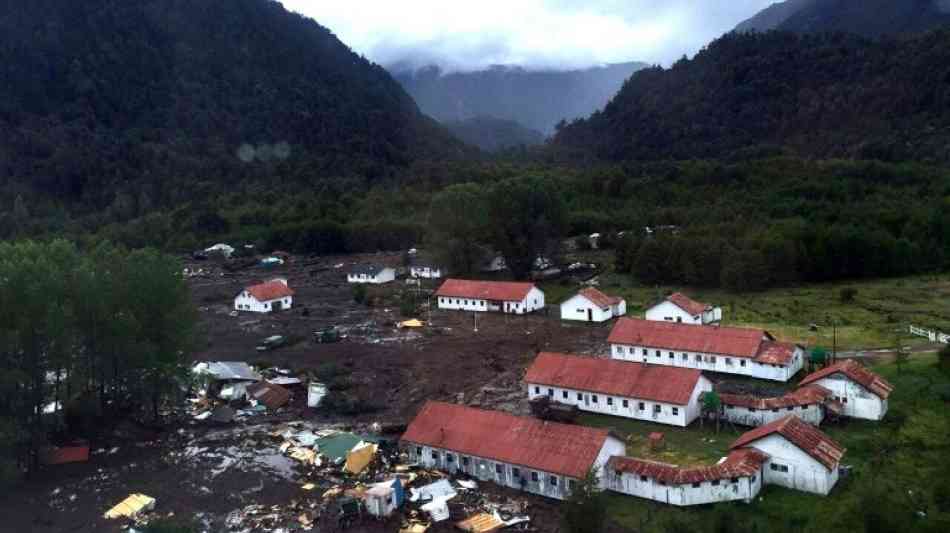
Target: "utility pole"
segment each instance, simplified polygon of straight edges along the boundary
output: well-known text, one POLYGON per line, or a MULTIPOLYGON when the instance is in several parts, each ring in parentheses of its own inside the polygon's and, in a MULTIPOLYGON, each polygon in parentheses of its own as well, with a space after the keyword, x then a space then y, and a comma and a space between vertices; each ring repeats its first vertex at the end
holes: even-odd
POLYGON ((833 331, 833 344, 832 363, 836 363, 837 361, 836 344, 836 325, 837 327, 836 321, 832 321, 833 331))
POLYGON ((473 312, 474 324, 474 332, 478 333, 477 320, 478 312, 476 311, 473 312))

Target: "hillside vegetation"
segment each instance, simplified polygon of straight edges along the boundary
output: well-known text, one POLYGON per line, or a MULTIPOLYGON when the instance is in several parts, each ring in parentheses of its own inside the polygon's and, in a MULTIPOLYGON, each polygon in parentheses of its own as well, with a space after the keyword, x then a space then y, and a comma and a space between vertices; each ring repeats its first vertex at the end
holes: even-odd
POLYGON ((890 35, 906 35, 930 30, 950 23, 950 3, 944 0, 787 0, 772 5, 736 27, 736 31, 766 31, 775 29, 783 31, 804 32, 846 32, 871 37, 890 35))
POLYGON ((566 152, 615 160, 642 160, 747 157, 754 153, 783 152, 808 157, 842 157, 895 161, 912 160, 948 163, 950 154, 950 30, 942 30, 904 41, 872 41, 843 34, 798 35, 784 32, 729 34, 715 41, 690 60, 681 60, 668 69, 652 68, 636 72, 604 110, 561 129, 553 141, 566 152))

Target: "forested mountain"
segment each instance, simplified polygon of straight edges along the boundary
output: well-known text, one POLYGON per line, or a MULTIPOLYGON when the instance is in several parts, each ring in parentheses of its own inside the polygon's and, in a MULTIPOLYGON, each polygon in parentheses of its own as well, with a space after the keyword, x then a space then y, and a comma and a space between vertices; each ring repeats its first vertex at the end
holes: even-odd
POLYGON ((941 30, 907 40, 878 42, 847 34, 731 33, 716 40, 691 60, 681 60, 668 69, 652 68, 637 72, 603 111, 565 127, 554 137, 554 145, 565 151, 574 150, 612 160, 718 158, 781 151, 808 157, 833 157, 950 162, 950 30, 941 30))
POLYGON ((800 32, 819 32, 840 31, 858 34, 868 37, 917 33, 950 24, 950 1, 946 0, 787 0, 772 5, 736 27, 736 31, 765 31, 773 29, 800 32))
POLYGON ((162 205, 198 204, 243 181, 312 183, 324 177, 354 176, 370 181, 393 175, 421 158, 453 158, 467 149, 434 121, 420 113, 414 102, 384 69, 355 54, 325 28, 268 0, 31 0, 27 2, 4 1, 0 13, 0 194, 0 212, 10 208, 19 194, 29 209, 52 201, 75 211, 96 212, 107 206, 128 218, 162 205))
POLYGON ((490 116, 515 121, 529 128, 547 134, 552 132, 559 121, 585 117, 604 106, 632 73, 647 66, 643 63, 631 62, 571 71, 531 71, 517 67, 497 66, 484 71, 446 73, 434 66, 416 70, 405 69, 399 66, 389 67, 396 78, 416 101, 423 112, 443 122, 464 120, 478 116, 490 116))
POLYGON ((545 135, 536 130, 529 129, 514 121, 485 116, 480 116, 462 120, 445 122, 444 125, 458 138, 466 143, 480 148, 489 152, 496 152, 508 148, 522 146, 532 146, 542 144, 545 139, 545 135))

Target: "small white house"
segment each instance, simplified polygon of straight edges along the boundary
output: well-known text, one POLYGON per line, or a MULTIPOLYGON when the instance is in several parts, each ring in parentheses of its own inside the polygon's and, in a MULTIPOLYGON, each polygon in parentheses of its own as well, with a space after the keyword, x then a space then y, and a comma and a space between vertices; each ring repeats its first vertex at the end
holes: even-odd
POLYGON ((435 293, 439 309, 481 312, 500 312, 510 314, 526 314, 546 307, 544 293, 532 283, 522 282, 498 282, 452 279, 447 279, 435 293))
POLYGON ((417 414, 401 438, 400 445, 413 463, 453 473, 463 473, 480 480, 556 499, 565 499, 590 469, 597 473, 601 488, 606 489, 605 467, 610 457, 627 453, 624 442, 605 429, 550 422, 454 404, 429 401, 417 414))
POLYGON ((593 322, 603 322, 619 316, 623 316, 626 312, 626 302, 622 298, 608 296, 594 287, 589 287, 581 290, 577 294, 563 302, 560 306, 562 320, 571 320, 593 322))
POLYGON ((646 320, 655 321, 677 322, 678 323, 707 325, 721 322, 722 316, 721 308, 698 302, 680 293, 673 293, 662 301, 647 309, 645 316, 646 320))
POLYGON ((429 265, 418 264, 410 266, 410 277, 418 279, 440 279, 443 275, 441 267, 429 265))
POLYGON ((613 359, 749 376, 754 378, 786 382, 802 369, 804 362, 804 348, 795 344, 776 341, 772 335, 762 329, 693 325, 682 323, 653 321, 623 317, 617 320, 608 338, 613 359))
POLYGON ((752 430, 742 436, 732 445, 731 449, 750 447, 765 453, 769 458, 763 469, 764 481, 800 491, 826 495, 831 491, 838 479, 840 462, 846 450, 817 428, 792 415, 788 415, 784 418, 752 430))
POLYGON ((840 402, 843 416, 871 420, 881 420, 886 414, 888 407, 888 398, 894 387, 886 380, 854 360, 843 360, 807 376, 802 380, 802 384, 817 384, 831 391, 834 399, 840 402))
POLYGON ((753 448, 735 449, 713 466, 699 466, 685 467, 630 457, 613 457, 608 463, 608 488, 615 492, 677 506, 689 506, 731 501, 752 501, 759 493, 763 485, 762 467, 769 457, 753 448))
POLYGON ((820 385, 810 384, 799 388, 783 396, 763 398, 745 394, 737 394, 719 393, 724 418, 734 424, 755 427, 762 426, 780 419, 788 415, 793 415, 812 425, 819 426, 825 418, 825 409, 832 408, 837 413, 839 408, 832 398, 832 392, 820 385))
POLYGON ((701 415, 700 395, 712 389, 712 384, 700 371, 645 364, 634 364, 612 360, 553 353, 540 353, 527 371, 524 379, 530 401, 547 396, 553 402, 576 406, 579 410, 682 427, 687 426, 701 415))
POLYGON ((384 266, 367 264, 357 265, 348 271, 347 278, 348 283, 375 284, 384 284, 394 281, 396 276, 396 272, 394 268, 384 266))
POLYGON ((294 292, 288 285, 287 280, 282 278, 278 278, 270 281, 245 288, 234 298, 234 310, 263 313, 268 313, 292 308, 294 292))

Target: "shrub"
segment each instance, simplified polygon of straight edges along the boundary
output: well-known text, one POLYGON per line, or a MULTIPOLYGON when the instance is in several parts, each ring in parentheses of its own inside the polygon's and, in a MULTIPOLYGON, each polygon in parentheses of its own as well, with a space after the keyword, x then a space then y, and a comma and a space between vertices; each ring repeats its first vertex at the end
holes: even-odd
POLYGON ((856 288, 850 287, 844 287, 839 292, 839 300, 843 303, 851 303, 855 301, 858 292, 856 288))
POLYGON ((365 286, 361 284, 355 284, 352 289, 352 293, 354 301, 359 304, 364 304, 367 300, 367 290, 365 286))
POLYGON ((946 375, 950 376, 950 344, 943 347, 938 353, 938 366, 942 372, 946 375))

